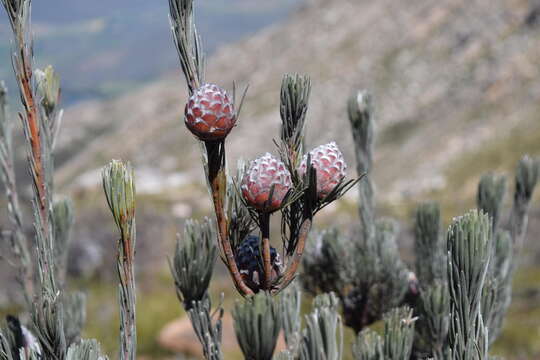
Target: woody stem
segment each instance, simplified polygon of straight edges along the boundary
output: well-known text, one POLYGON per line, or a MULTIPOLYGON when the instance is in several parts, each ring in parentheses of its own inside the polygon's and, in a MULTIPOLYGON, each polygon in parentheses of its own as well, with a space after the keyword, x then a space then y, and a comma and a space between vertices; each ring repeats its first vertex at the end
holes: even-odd
POLYGON ((208 162, 208 176, 216 218, 218 231, 218 240, 224 256, 224 262, 228 269, 238 290, 244 295, 253 295, 253 291, 244 283, 237 266, 232 248, 228 236, 228 224, 224 209, 224 198, 226 191, 225 158, 224 151, 224 144, 222 140, 217 142, 205 142, 208 162))
POLYGON ((302 224, 298 233, 298 239, 295 251, 293 256, 286 270, 282 280, 280 284, 289 284, 293 279, 296 273, 301 260, 304 251, 306 240, 312 225, 311 219, 306 219, 302 224))
MULTIPOLYGON (((15 71, 17 76, 18 83, 25 112, 25 116, 21 115, 21 119, 26 125, 28 132, 28 137, 30 148, 30 163, 32 170, 31 172, 35 185, 34 189, 37 200, 35 205, 38 212, 38 224, 46 238, 47 246, 52 247, 52 239, 50 238, 49 209, 49 200, 47 192, 47 183, 42 156, 42 135, 40 129, 40 121, 38 105, 35 98, 32 86, 32 78, 33 74, 32 65, 32 51, 30 46, 25 38, 26 28, 26 24, 22 22, 17 24, 14 30, 15 40, 17 48, 17 55, 14 62, 15 71)), ((45 271, 52 272, 52 265, 48 258, 43 258, 45 271)), ((32 267, 29 262, 27 266, 28 276, 28 281, 32 282, 32 267)), ((32 289, 31 284, 28 289, 32 289)))
POLYGON ((262 243, 262 256, 263 260, 264 280, 264 289, 268 291, 271 287, 271 275, 272 269, 271 265, 270 242, 270 214, 267 212, 261 212, 259 215, 262 243))

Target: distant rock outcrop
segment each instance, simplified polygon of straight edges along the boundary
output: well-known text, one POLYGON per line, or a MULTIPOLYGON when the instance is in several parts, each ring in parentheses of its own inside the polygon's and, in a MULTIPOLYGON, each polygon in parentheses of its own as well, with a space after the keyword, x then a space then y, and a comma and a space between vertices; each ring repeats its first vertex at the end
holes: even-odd
MULTIPOLYGON (((202 348, 194 332, 188 317, 184 316, 166 325, 159 334, 157 340, 162 347, 170 351, 199 358, 203 358, 202 348)), ((225 354, 234 351, 240 351, 236 341, 233 324, 233 320, 229 312, 225 312, 223 319, 223 329, 222 350, 225 354)), ((279 336, 276 348, 276 353, 286 348, 284 341, 283 336, 279 336)))

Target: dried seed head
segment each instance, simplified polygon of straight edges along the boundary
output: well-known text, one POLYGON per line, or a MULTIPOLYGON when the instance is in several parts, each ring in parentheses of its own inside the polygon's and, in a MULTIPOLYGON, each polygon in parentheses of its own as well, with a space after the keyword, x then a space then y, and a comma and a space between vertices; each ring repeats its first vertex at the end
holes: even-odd
POLYGON ((251 162, 249 169, 244 175, 242 182, 241 188, 243 196, 249 205, 261 211, 272 211, 278 209, 282 204, 284 198, 291 187, 291 177, 289 172, 283 162, 275 158, 271 154, 267 153, 265 155, 251 162))
POLYGON ((193 93, 185 107, 185 123, 188 129, 198 138, 203 141, 213 141, 225 138, 235 125, 236 121, 236 114, 233 103, 225 90, 214 84, 205 84, 193 93))
MULTIPOLYGON (((343 179, 346 174, 346 170, 347 166, 344 160, 343 155, 334 141, 325 145, 321 145, 310 151, 311 163, 316 172, 317 186, 317 192, 319 199, 325 198, 343 179)), ((302 176, 306 173, 307 167, 307 160, 308 156, 306 153, 298 170, 299 174, 302 176)))
MULTIPOLYGON (((236 253, 236 261, 241 275, 245 283, 255 292, 259 291, 264 272, 263 267, 263 260, 261 256, 260 243, 260 237, 253 235, 248 235, 238 247, 236 253)), ((282 269, 282 265, 279 253, 271 245, 270 249, 270 253, 272 269, 272 280, 276 279, 281 275, 282 269)))

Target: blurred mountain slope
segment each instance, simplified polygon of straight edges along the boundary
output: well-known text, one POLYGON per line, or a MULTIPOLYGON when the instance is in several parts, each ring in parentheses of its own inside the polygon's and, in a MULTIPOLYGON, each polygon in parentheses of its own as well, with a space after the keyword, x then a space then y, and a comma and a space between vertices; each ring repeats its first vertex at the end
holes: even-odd
MULTIPOLYGON (((286 22, 266 29, 251 38, 221 48, 209 59, 207 80, 231 87, 233 81, 251 85, 239 125, 228 138, 231 161, 241 155, 250 158, 268 150, 273 150, 272 137, 277 136, 279 87, 283 72, 298 72, 311 74, 314 86, 308 117, 308 143, 312 146, 335 139, 345 152, 349 163, 353 164, 351 137, 345 111, 346 98, 356 89, 367 88, 375 95, 378 119, 378 138, 375 174, 382 199, 398 203, 427 197, 442 197, 460 207, 464 198, 472 199, 479 173, 490 169, 506 171, 514 167, 521 153, 540 154, 540 26, 537 21, 540 2, 521 0, 449 0, 437 2, 422 0, 411 2, 353 0, 311 1, 286 22)), ((182 112, 186 99, 183 81, 179 69, 159 81, 113 101, 86 103, 70 109, 66 115, 59 181, 65 184, 90 186, 98 181, 95 170, 110 158, 122 157, 132 159, 149 177, 158 190, 167 190, 167 174, 183 173, 185 181, 200 182, 202 178, 196 142, 182 125, 182 112)))
MULTIPOLYGON (((169 28, 167 1, 129 0, 98 0, 92 1, 49 0, 33 2, 33 28, 35 35, 35 46, 36 60, 39 66, 53 64, 62 75, 64 103, 71 104, 78 101, 97 98, 101 99, 124 93, 140 85, 156 79, 175 66, 177 62, 176 52, 171 46, 171 36, 169 28)), ((282 18, 298 5, 299 0, 281 0, 269 2, 261 0, 253 0, 249 3, 245 0, 199 0, 197 6, 197 19, 202 35, 211 34, 205 43, 208 51, 213 52, 217 46, 250 34, 282 18)), ((0 12, 0 57, 6 61, 0 67, 0 78, 9 80, 8 86, 13 89, 15 85, 9 60, 10 44, 9 26, 2 7, 0 12)))

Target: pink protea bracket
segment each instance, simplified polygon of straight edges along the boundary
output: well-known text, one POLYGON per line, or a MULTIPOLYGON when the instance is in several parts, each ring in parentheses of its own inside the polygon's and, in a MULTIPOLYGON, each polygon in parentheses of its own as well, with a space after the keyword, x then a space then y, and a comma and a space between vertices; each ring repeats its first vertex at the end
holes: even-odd
MULTIPOLYGON (((347 166, 344 160, 343 155, 334 141, 327 144, 318 146, 309 153, 311 160, 311 164, 316 171, 317 189, 317 194, 319 199, 322 199, 329 195, 340 183, 345 178, 347 166)), ((298 173, 302 176, 306 173, 308 156, 306 153, 298 169, 298 173)))
POLYGON ((234 126, 237 118, 234 105, 226 91, 214 84, 204 84, 193 93, 185 107, 185 123, 188 129, 199 139, 205 141, 214 141, 223 139, 227 136, 234 126))
POLYGON ((281 207, 284 199, 292 185, 291 176, 284 163, 267 152, 265 155, 251 162, 250 166, 243 178, 241 186, 242 194, 248 205, 260 211, 267 212, 275 211, 281 207))

